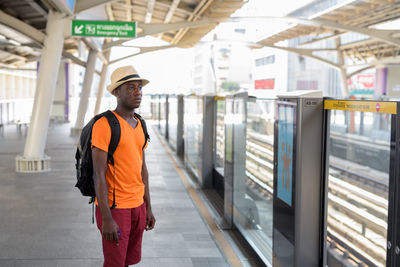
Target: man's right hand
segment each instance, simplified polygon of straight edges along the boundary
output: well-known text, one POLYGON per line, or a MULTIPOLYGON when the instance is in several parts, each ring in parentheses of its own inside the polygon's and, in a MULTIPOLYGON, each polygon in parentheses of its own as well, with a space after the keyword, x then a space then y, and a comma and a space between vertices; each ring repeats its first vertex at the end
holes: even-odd
POLYGON ((116 222, 111 218, 109 219, 103 219, 102 226, 102 236, 105 240, 110 241, 115 241, 117 246, 119 243, 119 239, 118 234, 119 228, 116 222))

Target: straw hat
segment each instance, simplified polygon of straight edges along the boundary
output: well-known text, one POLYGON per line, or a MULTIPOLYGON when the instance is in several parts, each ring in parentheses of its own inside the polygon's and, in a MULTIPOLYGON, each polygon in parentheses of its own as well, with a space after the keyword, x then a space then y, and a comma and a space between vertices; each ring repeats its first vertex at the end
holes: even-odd
POLYGON ((115 69, 111 75, 111 83, 108 87, 107 85, 107 90, 111 93, 119 86, 127 82, 137 80, 142 81, 142 86, 144 86, 149 83, 149 81, 140 77, 137 73, 133 66, 124 66, 119 68, 115 69))

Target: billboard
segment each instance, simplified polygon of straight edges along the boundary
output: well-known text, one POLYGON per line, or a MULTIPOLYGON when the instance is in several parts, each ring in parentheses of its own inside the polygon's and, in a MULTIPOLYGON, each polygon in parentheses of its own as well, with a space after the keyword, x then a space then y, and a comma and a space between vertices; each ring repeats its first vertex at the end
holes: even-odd
POLYGON ((260 80, 255 80, 255 89, 274 89, 275 81, 275 79, 264 79, 260 80))
POLYGON ((365 74, 358 74, 353 76, 347 81, 349 90, 350 92, 350 96, 373 96, 375 92, 376 82, 376 74, 374 73, 369 73, 365 74))
POLYGON ((295 107, 293 106, 280 105, 278 112, 278 156, 277 175, 277 197, 284 201, 287 205, 292 206, 292 194, 293 182, 294 180, 292 176, 293 172, 293 163, 294 148, 293 144, 294 136, 294 125, 295 107))

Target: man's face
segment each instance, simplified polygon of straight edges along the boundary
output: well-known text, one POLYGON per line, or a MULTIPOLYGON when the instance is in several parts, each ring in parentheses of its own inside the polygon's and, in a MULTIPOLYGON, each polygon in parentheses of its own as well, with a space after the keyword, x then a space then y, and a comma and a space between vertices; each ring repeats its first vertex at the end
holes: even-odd
POLYGON ((142 81, 130 81, 123 84, 117 89, 115 90, 115 94, 117 97, 119 103, 130 109, 135 109, 139 107, 141 102, 142 94, 142 81))

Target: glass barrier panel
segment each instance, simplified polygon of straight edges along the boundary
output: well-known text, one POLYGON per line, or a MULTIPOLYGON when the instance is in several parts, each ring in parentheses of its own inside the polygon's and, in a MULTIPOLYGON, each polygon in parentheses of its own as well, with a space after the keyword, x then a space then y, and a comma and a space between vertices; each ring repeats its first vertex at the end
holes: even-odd
POLYGON ((151 98, 151 118, 154 120, 158 120, 159 108, 159 96, 157 95, 152 95, 151 98))
POLYGON ((247 102, 246 142, 245 163, 245 176, 242 183, 235 183, 235 187, 241 184, 242 188, 235 188, 235 201, 239 201, 236 196, 241 196, 242 205, 234 205, 238 212, 234 215, 239 215, 240 219, 236 218, 235 222, 240 224, 239 228, 243 234, 258 251, 266 261, 272 262, 273 201, 273 195, 274 151, 273 147, 274 141, 274 126, 275 100, 259 100, 247 102), (242 194, 236 194, 238 190, 242 194))
POLYGON ((145 119, 147 120, 151 118, 152 114, 151 109, 151 96, 149 95, 142 95, 142 99, 141 104, 137 112, 140 115, 145 119))
POLYGON ((165 136, 166 132, 166 95, 161 95, 160 98, 160 133, 163 135, 161 136, 165 136))
POLYGON ((191 171, 199 178, 201 174, 201 154, 203 118, 203 99, 195 97, 186 97, 184 105, 185 112, 184 116, 185 134, 185 162, 191 171))
POLYGON ((224 169, 225 137, 225 124, 224 120, 225 114, 225 102, 224 100, 222 101, 216 101, 216 111, 217 109, 216 116, 216 123, 215 144, 215 160, 214 165, 215 163, 215 169, 222 175, 224 175, 224 169))
POLYGON ((334 258, 340 261, 343 266, 353 265, 358 266, 386 266, 387 223, 388 219, 389 167, 390 161, 390 132, 391 118, 390 114, 383 114, 367 112, 332 110, 330 116, 329 149, 328 147, 329 159, 328 190, 327 199, 328 206, 327 211, 327 248, 328 260, 334 258))
POLYGON ((176 149, 177 130, 178 118, 178 114, 177 97, 175 96, 169 96, 168 100, 169 104, 168 126, 168 138, 169 142, 172 146, 173 149, 176 149))

